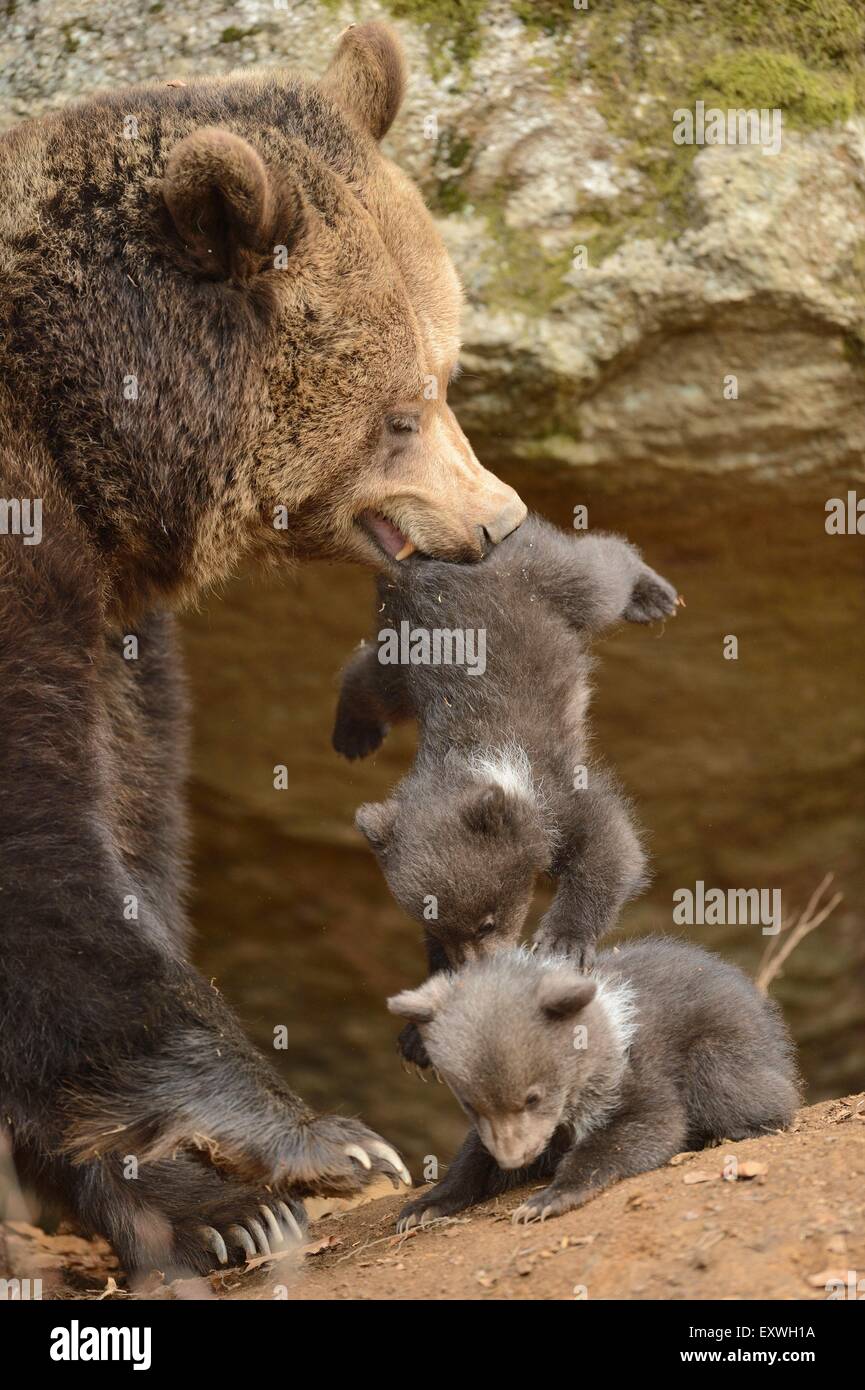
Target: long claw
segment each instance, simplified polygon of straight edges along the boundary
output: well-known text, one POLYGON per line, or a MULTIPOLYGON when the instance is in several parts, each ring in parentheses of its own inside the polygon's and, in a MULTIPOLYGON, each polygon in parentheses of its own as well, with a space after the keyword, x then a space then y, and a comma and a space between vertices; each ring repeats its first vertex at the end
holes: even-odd
POLYGON ((272 1251, 277 1249, 285 1243, 282 1231, 278 1222, 274 1214, 269 1207, 264 1204, 260 1204, 259 1208, 267 1228, 271 1249, 272 1251))
POLYGON ((264 1229, 260 1222, 254 1218, 249 1218, 247 1222, 248 1228, 254 1237, 259 1247, 258 1253, 264 1255, 268 1255, 272 1253, 268 1239, 264 1229))
POLYGON ((429 1081, 423 1069, 419 1065, 415 1063, 414 1068, 416 1076, 425 1084, 429 1081))
POLYGON ((344 1153, 350 1157, 355 1159, 367 1170, 371 1169, 372 1165, 368 1153, 359 1144, 349 1144, 344 1147, 344 1153))
POLYGON ((204 1243, 215 1255, 220 1265, 226 1265, 228 1261, 228 1254, 225 1242, 220 1233, 213 1226, 203 1226, 201 1230, 204 1243))
POLYGON ((287 1203, 280 1200, 277 1204, 279 1208, 285 1224, 298 1241, 303 1241, 304 1237, 303 1232, 296 1218, 287 1203))
POLYGON ((253 1239, 245 1228, 239 1225, 233 1225, 227 1229, 226 1235, 234 1242, 239 1245, 244 1252, 247 1259, 251 1259, 255 1258, 257 1252, 253 1239))
POLYGON ((410 1173, 397 1151, 382 1140, 369 1140, 366 1145, 369 1151, 388 1164, 395 1170, 406 1185, 411 1186, 412 1182, 410 1173))

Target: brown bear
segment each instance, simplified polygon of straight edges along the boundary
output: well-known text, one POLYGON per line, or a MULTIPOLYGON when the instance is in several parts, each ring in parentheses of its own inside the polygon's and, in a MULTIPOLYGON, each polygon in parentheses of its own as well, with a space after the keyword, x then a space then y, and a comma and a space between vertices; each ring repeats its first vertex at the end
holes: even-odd
POLYGON ((355 1191, 375 1172, 403 1172, 399 1155, 357 1120, 313 1115, 248 1043, 220 996, 189 964, 184 906, 184 693, 174 648, 172 611, 243 563, 321 555, 392 567, 414 550, 455 561, 472 561, 522 522, 524 508, 516 494, 480 466, 445 401, 457 354, 461 290, 420 194, 378 150, 404 90, 403 58, 390 30, 374 23, 346 30, 321 82, 275 73, 125 89, 13 129, 0 140, 0 737, 5 786, 0 803, 0 1122, 7 1129, 21 1181, 112 1241, 124 1268, 211 1268, 296 1236, 302 1193, 355 1191))

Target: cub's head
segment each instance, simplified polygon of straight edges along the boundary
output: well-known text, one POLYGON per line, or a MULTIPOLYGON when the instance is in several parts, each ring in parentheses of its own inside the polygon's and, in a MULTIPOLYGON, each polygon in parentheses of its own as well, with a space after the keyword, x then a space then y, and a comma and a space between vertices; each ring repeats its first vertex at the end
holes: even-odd
POLYGON ((430 939, 440 943, 453 967, 519 941, 538 875, 548 864, 550 848, 530 784, 507 784, 464 769, 458 773, 448 764, 437 774, 426 770, 422 776, 407 778, 387 802, 361 805, 355 821, 377 856, 391 892, 403 908, 423 926, 430 939))
POLYGON ((0 368, 18 436, 48 452, 81 520, 96 534, 118 584, 127 568, 165 588, 199 584, 229 572, 244 550, 272 556, 324 555, 389 567, 414 549, 457 562, 474 559, 522 522, 526 510, 515 492, 481 467, 447 403, 448 384, 458 369, 461 287, 439 235, 413 183, 381 154, 378 144, 399 110, 405 78, 402 54, 391 30, 377 23, 348 28, 318 83, 275 71, 145 86, 98 97, 0 137, 0 253, 14 310, 0 333, 0 368))
POLYGON ((547 1149, 557 1129, 568 1121, 583 1088, 616 1049, 606 1014, 596 998, 597 985, 563 960, 540 958, 520 949, 469 964, 455 974, 436 974, 418 989, 403 992, 388 1000, 389 1011, 417 1025, 430 1059, 476 1128, 483 1143, 502 1169, 526 1167, 547 1149))

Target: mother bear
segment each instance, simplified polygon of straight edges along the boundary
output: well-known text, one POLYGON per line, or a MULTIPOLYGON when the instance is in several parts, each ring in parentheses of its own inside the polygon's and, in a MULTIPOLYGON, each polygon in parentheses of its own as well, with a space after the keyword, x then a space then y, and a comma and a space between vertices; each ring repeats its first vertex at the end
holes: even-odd
POLYGON ((319 83, 275 73, 131 88, 16 127, 0 140, 0 852, 0 1114, 22 1183, 110 1240, 127 1272, 155 1267, 205 1270, 296 1234, 300 1194, 355 1191, 375 1172, 402 1170, 397 1154, 359 1121, 311 1113, 249 1044, 218 993, 189 965, 184 910, 184 703, 170 612, 254 558, 287 567, 295 557, 329 556, 387 568, 415 549, 457 562, 474 560, 523 520, 518 496, 481 467, 445 401, 458 350, 460 293, 455 273, 416 189, 377 149, 398 108, 404 84, 403 57, 389 28, 371 23, 347 30, 319 83))

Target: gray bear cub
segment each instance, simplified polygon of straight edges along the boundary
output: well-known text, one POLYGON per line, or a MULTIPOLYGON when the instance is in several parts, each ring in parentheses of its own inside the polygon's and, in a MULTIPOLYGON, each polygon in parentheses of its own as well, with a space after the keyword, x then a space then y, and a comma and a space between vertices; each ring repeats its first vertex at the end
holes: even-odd
MULTIPOLYGON (((378 858, 396 901, 425 928, 430 971, 451 967, 518 941, 538 874, 546 872, 559 880, 556 898, 540 927, 544 947, 566 949, 581 965, 590 963, 594 943, 644 881, 644 856, 626 804, 609 774, 589 761, 586 721, 591 665, 589 638, 621 620, 644 624, 676 613, 677 591, 645 564, 634 546, 612 535, 569 535, 533 515, 474 566, 462 567, 414 556, 378 582, 377 640, 359 648, 344 672, 333 737, 335 750, 351 759, 374 752, 394 721, 415 717, 420 730, 414 766, 385 803, 362 805, 355 819, 378 858), (462 649, 483 652, 483 664, 449 660, 462 649), (386 660, 397 633, 404 642, 399 660, 386 660), (435 641, 448 655, 436 663, 435 641)), ((425 1065, 422 1049, 411 1058, 425 1065)))
POLYGON ((473 1127, 442 1181, 403 1208, 400 1229, 460 1211, 527 1180, 546 1182, 513 1213, 516 1221, 542 1220, 574 1208, 616 1181, 664 1165, 675 1153, 723 1139, 734 1141, 788 1126, 800 1098, 793 1046, 776 1004, 762 996, 741 970, 700 948, 673 939, 650 938, 599 954, 591 976, 583 975, 568 958, 514 949, 471 963, 455 974, 439 973, 418 988, 389 999, 390 1011, 416 1024, 432 1062, 470 1118, 473 1127))

